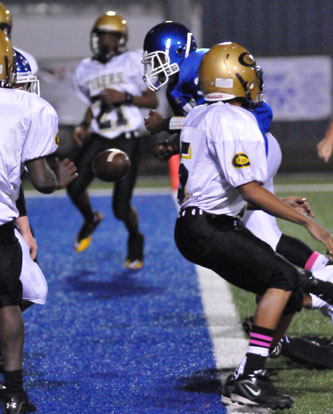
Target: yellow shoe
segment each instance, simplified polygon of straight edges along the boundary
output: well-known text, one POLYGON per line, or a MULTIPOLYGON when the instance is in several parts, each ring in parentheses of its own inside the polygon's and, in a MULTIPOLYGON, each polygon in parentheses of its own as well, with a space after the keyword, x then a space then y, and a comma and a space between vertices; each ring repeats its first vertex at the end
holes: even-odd
POLYGON ((125 263, 125 267, 132 270, 136 270, 140 269, 143 265, 143 261, 139 260, 136 260, 132 261, 128 259, 127 259, 125 263))
POLYGON ((82 239, 79 241, 75 241, 74 246, 75 251, 77 252, 81 252, 88 248, 91 242, 92 237, 90 235, 89 237, 82 239))
POLYGON ((74 248, 76 252, 81 252, 88 248, 91 242, 92 236, 92 234, 102 220, 103 219, 103 215, 102 214, 98 212, 94 212, 94 218, 93 222, 89 222, 85 221, 84 222, 78 234, 74 243, 74 248))

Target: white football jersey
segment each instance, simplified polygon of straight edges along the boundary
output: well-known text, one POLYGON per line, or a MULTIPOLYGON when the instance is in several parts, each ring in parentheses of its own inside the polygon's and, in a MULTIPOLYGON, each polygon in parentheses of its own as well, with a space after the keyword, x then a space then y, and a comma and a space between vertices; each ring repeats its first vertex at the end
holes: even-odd
POLYGON ((267 177, 267 164, 265 154, 265 144, 254 115, 243 108, 225 103, 218 102, 210 105, 201 105, 191 110, 186 118, 181 134, 181 162, 179 172, 180 180, 178 196, 181 207, 196 206, 209 213, 236 216, 246 204, 236 187, 253 181, 264 182, 267 177))
POLYGON ((42 98, 37 95, 20 90, 0 88, 0 200, 0 225, 13 220, 19 215, 16 206, 16 201, 19 195, 20 179, 22 171, 22 167, 25 162, 54 153, 57 147, 58 119, 56 112, 52 106, 42 98))
MULTIPOLYGON (((281 230, 279 228, 275 217, 261 210, 247 210, 243 218, 243 222, 249 230, 259 238, 267 243, 275 250, 282 234, 281 230)), ((280 166, 282 159, 281 149, 277 141, 273 135, 268 132, 266 135, 268 142, 267 164, 268 172, 267 180, 264 182, 263 186, 271 192, 274 193, 274 187, 273 180, 280 166)))
POLYGON ((28 245, 20 233, 16 228, 15 230, 15 235, 19 242, 22 250, 22 265, 21 270, 20 279, 22 283, 23 290, 22 299, 35 303, 43 305, 45 304, 48 291, 47 283, 44 275, 38 264, 34 261, 32 259, 30 255, 30 250, 28 245))
POLYGON ((121 92, 127 92, 133 95, 141 96, 142 92, 146 90, 146 86, 143 81, 143 66, 141 63, 142 51, 129 51, 113 57, 110 61, 105 64, 91 58, 86 58, 80 62, 73 75, 73 84, 77 95, 85 104, 90 105, 93 115, 93 119, 91 123, 91 131, 110 139, 115 138, 124 132, 135 131, 143 127, 143 116, 141 110, 137 107, 133 105, 103 105, 99 97, 102 91, 107 88, 115 89, 121 92))

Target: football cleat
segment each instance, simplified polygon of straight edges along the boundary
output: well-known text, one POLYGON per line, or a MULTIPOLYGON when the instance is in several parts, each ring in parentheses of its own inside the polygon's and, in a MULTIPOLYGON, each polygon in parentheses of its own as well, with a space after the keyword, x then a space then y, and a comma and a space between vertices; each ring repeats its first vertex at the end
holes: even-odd
POLYGON ((143 265, 143 256, 144 242, 144 238, 143 234, 140 233, 136 236, 129 236, 127 244, 128 244, 128 251, 126 260, 125 265, 125 267, 132 270, 136 270, 140 269, 143 265))
POLYGON ((258 406, 275 409, 280 409, 291 408, 294 401, 290 396, 283 394, 274 387, 265 370, 261 370, 249 375, 242 375, 237 378, 232 385, 232 389, 230 399, 232 403, 237 403, 241 405, 258 406))
POLYGON ((84 222, 78 234, 74 243, 74 248, 76 252, 81 252, 85 250, 89 247, 92 238, 92 234, 103 218, 102 214, 98 212, 94 212, 94 218, 93 222, 89 222, 85 221, 84 222))
POLYGON ((25 392, 24 391, 17 393, 5 393, 3 400, 3 414, 21 414, 35 412, 37 411, 36 406, 30 402, 25 392))
POLYGON ((223 404, 228 405, 232 404, 231 395, 233 392, 233 388, 235 380, 234 376, 235 375, 231 374, 226 378, 224 385, 224 388, 222 396, 222 400, 223 404))

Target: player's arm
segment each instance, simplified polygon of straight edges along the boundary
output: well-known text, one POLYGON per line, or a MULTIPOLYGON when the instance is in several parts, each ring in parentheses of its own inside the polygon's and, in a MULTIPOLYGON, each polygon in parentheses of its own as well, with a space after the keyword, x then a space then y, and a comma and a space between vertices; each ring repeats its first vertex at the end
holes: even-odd
POLYGON ((330 122, 329 126, 323 139, 318 143, 317 147, 317 151, 319 158, 323 159, 326 162, 328 162, 332 154, 333 150, 333 118, 330 122))
POLYGON ((312 236, 326 246, 329 255, 333 255, 333 240, 330 235, 330 233, 310 217, 299 212, 298 210, 291 207, 276 196, 261 186, 255 181, 241 185, 238 188, 244 200, 274 216, 280 218, 287 220, 305 227, 312 236))
POLYGON ((75 128, 73 132, 73 138, 76 143, 80 146, 83 146, 84 144, 85 139, 87 136, 88 131, 90 127, 91 122, 93 115, 90 107, 88 107, 86 111, 82 122, 77 126, 75 128))
POLYGON ((149 108, 153 109, 158 107, 158 101, 156 93, 148 89, 144 90, 141 95, 133 95, 127 92, 123 92, 110 88, 106 88, 108 89, 104 89, 100 95, 102 102, 113 105, 115 104, 126 105, 132 105, 136 106, 140 108, 149 108))
POLYGON ((180 132, 182 128, 184 123, 185 117, 181 116, 172 116, 165 118, 159 113, 156 111, 151 110, 148 117, 145 118, 145 125, 148 131, 152 134, 158 133, 162 131, 166 131, 170 133, 180 132))
POLYGON ((16 205, 19 212, 19 217, 15 221, 18 230, 26 242, 29 247, 30 255, 33 260, 36 258, 37 252, 38 247, 35 239, 31 231, 31 230, 27 214, 25 198, 23 190, 23 186, 21 184, 20 189, 19 196, 16 202, 16 205))
POLYGON ((73 162, 66 159, 60 162, 56 160, 52 170, 45 157, 34 159, 26 162, 26 166, 28 170, 31 181, 33 185, 39 192, 47 194, 51 193, 58 189, 64 188, 66 186, 77 177, 76 167, 73 162))

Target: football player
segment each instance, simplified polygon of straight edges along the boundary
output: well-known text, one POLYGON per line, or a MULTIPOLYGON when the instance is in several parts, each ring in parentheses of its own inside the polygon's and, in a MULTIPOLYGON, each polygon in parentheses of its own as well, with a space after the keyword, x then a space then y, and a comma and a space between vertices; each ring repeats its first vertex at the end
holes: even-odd
POLYGON ((243 225, 241 217, 248 203, 273 215, 298 224, 306 228, 313 237, 323 243, 329 254, 333 254, 333 240, 328 232, 310 217, 291 207, 261 185, 266 180, 267 172, 265 143, 255 117, 248 109, 260 105, 263 98, 262 73, 251 54, 237 43, 227 42, 212 47, 203 57, 199 70, 199 83, 207 104, 194 107, 186 117, 181 133, 181 159, 179 174, 180 185, 178 195, 180 209, 175 228, 175 240, 179 250, 185 258, 199 265, 209 268, 234 285, 260 296, 251 333, 247 352, 234 375, 227 383, 230 401, 253 406, 261 406, 277 409, 290 408, 293 403, 292 398, 279 392, 272 384, 264 368, 270 349, 291 320, 294 312, 302 308, 303 296, 300 281, 301 276, 297 268, 276 254, 270 246, 256 237, 243 225))
MULTIPOLYGON (((2 3, 0 3, 0 30, 4 31, 5 34, 11 39, 11 35, 13 23, 11 14, 9 9, 2 3)), ((38 71, 38 64, 36 60, 31 54, 26 51, 24 51, 15 46, 15 50, 21 53, 28 61, 32 71, 33 75, 36 75, 38 71)))
MULTIPOLYGON (((154 26, 147 34, 144 40, 144 54, 142 60, 145 72, 144 79, 149 88, 156 90, 167 83, 167 99, 175 115, 165 119, 155 111, 150 111, 150 115, 145 121, 146 128, 152 133, 157 133, 163 130, 174 132, 180 131, 186 114, 195 106, 204 103, 205 101, 198 82, 198 70, 202 59, 209 49, 198 49, 192 33, 183 24, 167 21, 154 26)), ((279 253, 295 264, 310 271, 317 271, 332 263, 326 256, 312 250, 301 241, 283 234, 279 229, 275 218, 262 211, 246 211, 244 221, 248 228, 257 236, 269 244, 279 253)), ((281 151, 279 145, 273 135, 269 132, 273 115, 270 106, 264 101, 261 106, 248 109, 255 115, 265 143, 267 162, 269 170, 267 179, 265 187, 274 193, 273 179, 281 163, 281 151)), ((178 135, 173 140, 158 144, 156 150, 157 157, 162 160, 168 158, 179 151, 178 135)), ((292 196, 284 199, 284 200, 294 207, 300 209, 306 214, 313 215, 311 209, 305 198, 292 196)), ((308 296, 305 305, 310 308, 319 308, 317 300, 312 301, 308 296)), ((331 272, 324 271, 325 278, 330 272, 333 279, 333 267, 331 272)))
MULTIPOLYGON (((34 303, 45 304, 47 293, 47 283, 43 273, 36 261, 37 251, 37 244, 31 230, 27 213, 25 200, 22 183, 16 204, 19 212, 19 216, 15 222, 15 235, 19 241, 22 249, 22 266, 20 278, 23 288, 21 310, 24 311, 34 303)), ((37 76, 33 75, 28 61, 21 53, 15 50, 15 82, 12 88, 23 90, 40 95, 39 81, 37 76)))
POLYGON ((74 131, 73 137, 81 149, 75 158, 79 176, 68 188, 68 193, 73 203, 83 216, 84 222, 75 239, 74 247, 77 252, 82 252, 89 246, 93 232, 102 219, 102 215, 98 212, 94 212, 90 203, 87 187, 93 179, 92 163, 97 154, 106 149, 117 148, 127 153, 132 164, 126 178, 115 183, 112 202, 115 217, 123 222, 128 232, 128 248, 125 266, 130 269, 140 269, 143 263, 144 235, 139 231, 138 214, 131 204, 132 194, 138 171, 140 136, 140 129, 143 125, 143 116, 140 108, 157 108, 158 102, 155 93, 147 89, 142 79, 143 73, 141 62, 142 51, 127 51, 126 47, 128 32, 127 22, 123 17, 113 11, 108 11, 97 19, 92 27, 90 40, 91 44, 92 56, 81 61, 75 71, 73 78, 74 87, 78 97, 88 106, 83 121, 74 131))
POLYGON ((1 395, 3 403, 3 413, 8 414, 26 413, 36 411, 36 407, 29 400, 23 388, 23 376, 22 367, 24 336, 24 324, 21 313, 20 306, 22 299, 22 285, 20 278, 22 259, 22 251, 14 232, 15 222, 19 214, 16 204, 20 188, 22 168, 26 167, 33 185, 37 190, 43 193, 50 193, 65 186, 72 180, 76 178, 76 168, 71 161, 65 160, 57 165, 54 170, 50 168, 45 157, 55 151, 57 147, 55 139, 58 131, 58 122, 57 115, 53 107, 37 95, 13 89, 15 72, 14 53, 11 41, 4 32, 0 30, 0 64, 2 68, 0 76, 0 157, 1 161, 0 170, 0 302, 0 345, 1 353, 4 363, 4 374, 5 388, 1 395))
MULTIPOLYGON (((144 50, 143 61, 145 72, 144 79, 148 87, 156 91, 163 85, 167 84, 167 98, 175 116, 164 119, 157 111, 150 111, 150 115, 145 121, 146 128, 152 133, 157 133, 163 130, 173 133, 180 131, 184 120, 183 116, 193 107, 205 102, 198 81, 198 73, 200 62, 209 49, 198 49, 192 33, 182 24, 174 22, 163 22, 149 30, 144 40, 144 50)), ((276 251, 298 266, 314 272, 315 277, 325 281, 333 282, 333 268, 329 265, 333 263, 325 256, 311 249, 301 241, 283 234, 278 227, 275 217, 259 210, 248 210, 244 213, 243 222, 255 235, 271 245, 276 251)), ((274 192, 273 179, 281 163, 281 151, 278 143, 274 137, 269 131, 272 119, 272 111, 267 103, 263 102, 259 107, 249 108, 256 118, 265 143, 268 170, 268 174, 264 185, 269 191, 274 192)), ((290 358, 308 365, 313 365, 314 357, 321 366, 331 368, 333 364, 333 356, 331 348, 317 346, 307 340, 299 347, 300 339, 283 337, 283 343, 277 347, 282 353, 290 358)), ((311 293, 304 296, 304 307, 311 309, 318 309, 333 320, 333 305, 311 293)), ((174 138, 161 143, 156 146, 155 153, 158 159, 162 160, 167 159, 172 155, 179 152, 179 139, 177 133, 174 138)), ((306 199, 298 197, 290 197, 284 200, 306 214, 313 215, 306 199)))

